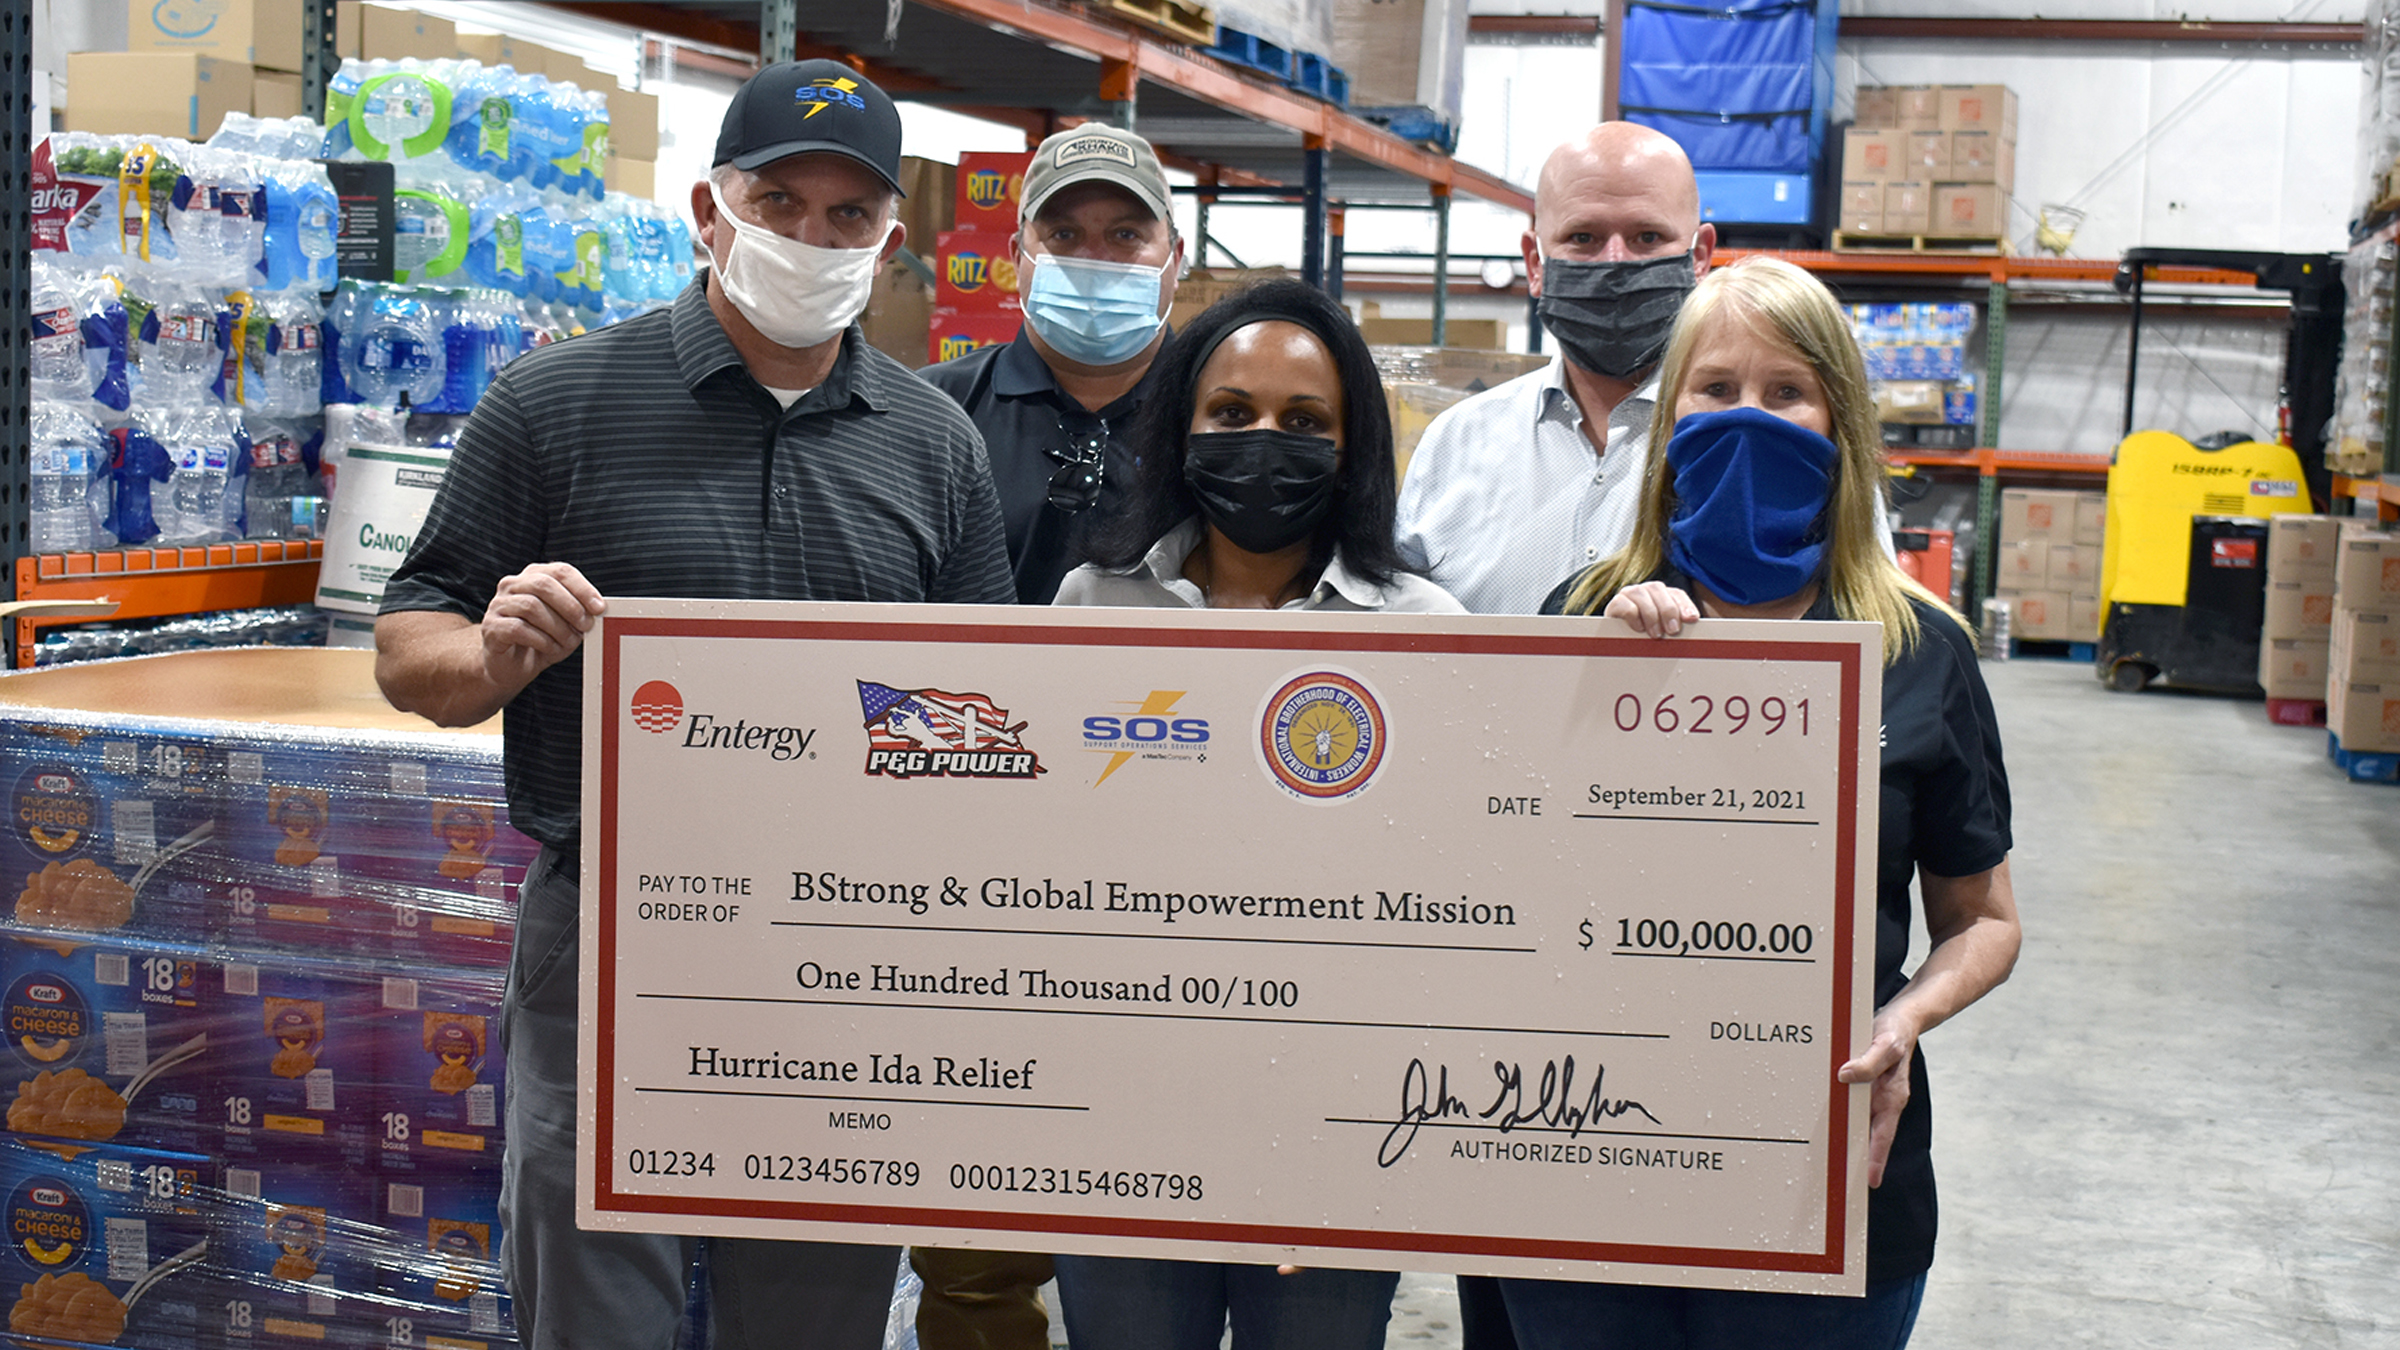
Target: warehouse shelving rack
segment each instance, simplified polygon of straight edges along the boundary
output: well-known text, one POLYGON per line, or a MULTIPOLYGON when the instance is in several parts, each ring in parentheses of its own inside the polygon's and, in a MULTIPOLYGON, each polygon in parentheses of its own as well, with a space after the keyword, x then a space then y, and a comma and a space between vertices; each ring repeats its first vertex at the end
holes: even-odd
MULTIPOLYGON (((704 0, 700 3, 559 4, 551 7, 775 60, 814 55, 840 58, 902 98, 936 104, 1017 126, 1033 137, 1083 119, 1139 126, 1171 164, 1196 174, 1204 199, 1267 188, 1301 208, 1307 280, 1325 285, 1341 254, 1328 229, 1345 205, 1412 206, 1435 213, 1437 241, 1446 246, 1448 203, 1459 192, 1530 212, 1530 193, 1489 173, 1401 139, 1329 104, 1087 8, 1032 0, 907 0, 897 30, 886 30, 886 6, 835 0, 704 0)), ((322 542, 267 542, 36 556, 30 554, 29 377, 25 332, 15 324, 0 347, 0 426, 6 433, 0 538, 19 602, 84 602, 84 606, 18 610, 7 645, 11 665, 30 665, 40 628, 87 621, 95 604, 113 604, 113 618, 134 618, 308 602, 313 596, 322 542)), ((30 17, 22 6, 6 6, 0 17, 0 297, 19 315, 28 310, 32 80, 30 17)), ((304 0, 303 109, 321 118, 326 87, 337 67, 334 0, 304 0)))

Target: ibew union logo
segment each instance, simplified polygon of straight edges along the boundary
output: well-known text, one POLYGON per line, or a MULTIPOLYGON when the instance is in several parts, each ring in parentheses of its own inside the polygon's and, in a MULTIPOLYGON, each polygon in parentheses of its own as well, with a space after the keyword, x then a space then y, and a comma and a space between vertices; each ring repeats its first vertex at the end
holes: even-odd
POLYGON ((1385 717, 1375 693, 1358 677, 1333 670, 1316 670, 1296 675, 1277 688, 1260 706, 1258 745, 1264 767, 1283 788, 1304 800, 1330 802, 1351 796, 1367 787, 1387 755, 1388 733, 1385 717))

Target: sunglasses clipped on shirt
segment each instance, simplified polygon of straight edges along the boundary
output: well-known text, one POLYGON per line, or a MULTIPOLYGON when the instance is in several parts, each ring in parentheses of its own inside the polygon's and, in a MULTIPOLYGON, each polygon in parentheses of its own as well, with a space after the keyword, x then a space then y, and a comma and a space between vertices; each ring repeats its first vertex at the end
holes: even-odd
POLYGON ((1059 465, 1048 486, 1047 499, 1052 506, 1065 513, 1074 514, 1090 509, 1096 502, 1104 480, 1107 433, 1106 424, 1101 424, 1095 429, 1072 437, 1065 447, 1052 448, 1045 453, 1059 465))

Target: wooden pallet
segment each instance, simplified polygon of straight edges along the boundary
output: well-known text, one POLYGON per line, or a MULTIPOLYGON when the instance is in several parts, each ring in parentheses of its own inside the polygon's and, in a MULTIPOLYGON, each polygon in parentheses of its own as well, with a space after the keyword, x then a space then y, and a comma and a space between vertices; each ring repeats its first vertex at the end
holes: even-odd
POLYGON ((1870 234, 1836 231, 1833 237, 1835 251, 1909 252, 1922 253, 1963 253, 2005 255, 2011 251, 2006 237, 1955 237, 1896 234, 1870 234))
POLYGON ((1213 9, 1204 5, 1184 3, 1179 0, 1107 0, 1108 11, 1123 20, 1191 45, 1206 46, 1215 40, 1216 23, 1213 9))

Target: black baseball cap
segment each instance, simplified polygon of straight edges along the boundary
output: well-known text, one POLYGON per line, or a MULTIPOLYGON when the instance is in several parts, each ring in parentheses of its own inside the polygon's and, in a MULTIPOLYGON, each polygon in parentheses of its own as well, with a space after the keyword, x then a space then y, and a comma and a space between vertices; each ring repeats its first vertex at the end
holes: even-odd
POLYGON ((902 139, 901 121, 895 106, 883 91, 843 63, 828 58, 768 65, 736 91, 724 117, 712 166, 730 165, 748 171, 793 154, 828 153, 843 155, 869 168, 897 192, 902 139))

